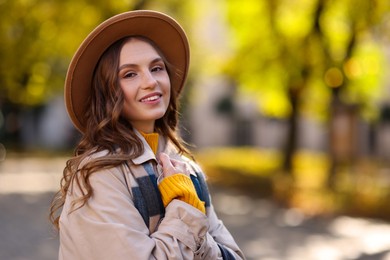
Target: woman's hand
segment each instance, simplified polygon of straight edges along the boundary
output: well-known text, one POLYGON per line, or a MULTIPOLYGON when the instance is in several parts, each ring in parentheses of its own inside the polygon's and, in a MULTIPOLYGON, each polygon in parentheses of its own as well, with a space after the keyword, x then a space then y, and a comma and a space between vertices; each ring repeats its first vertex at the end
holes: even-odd
POLYGON ((192 206, 200 210, 204 214, 206 213, 205 204, 198 196, 196 189, 190 177, 190 169, 185 162, 180 161, 172 159, 165 153, 161 153, 159 156, 160 164, 159 166, 162 172, 161 176, 164 178, 160 181, 158 177, 158 183, 164 207, 166 207, 172 200, 177 199, 187 203, 192 206))
POLYGON ((172 159, 165 153, 160 153, 159 157, 162 168, 163 177, 167 177, 175 174, 180 173, 190 176, 189 170, 188 169, 186 163, 176 160, 172 159))

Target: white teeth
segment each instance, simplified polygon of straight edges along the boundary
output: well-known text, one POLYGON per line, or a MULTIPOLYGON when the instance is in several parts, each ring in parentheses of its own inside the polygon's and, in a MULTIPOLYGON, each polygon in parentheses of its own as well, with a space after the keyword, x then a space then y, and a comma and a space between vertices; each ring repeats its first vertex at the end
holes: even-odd
POLYGON ((157 100, 160 96, 158 95, 154 95, 156 96, 152 96, 141 100, 141 102, 145 102, 157 100))

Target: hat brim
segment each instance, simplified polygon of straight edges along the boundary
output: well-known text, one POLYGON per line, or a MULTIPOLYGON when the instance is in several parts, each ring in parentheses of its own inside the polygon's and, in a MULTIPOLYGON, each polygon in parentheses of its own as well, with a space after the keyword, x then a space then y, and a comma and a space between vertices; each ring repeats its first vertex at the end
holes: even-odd
POLYGON ((94 71, 99 59, 108 47, 118 40, 128 36, 143 36, 153 41, 160 49, 170 64, 181 73, 171 73, 170 77, 173 90, 178 94, 181 92, 187 76, 190 56, 188 40, 184 31, 180 25, 172 18, 160 12, 145 10, 127 12, 114 16, 97 26, 86 38, 82 43, 74 55, 70 63, 65 80, 65 103, 70 118, 75 127, 82 133, 86 131, 85 120, 86 103, 91 91, 91 84, 94 71))

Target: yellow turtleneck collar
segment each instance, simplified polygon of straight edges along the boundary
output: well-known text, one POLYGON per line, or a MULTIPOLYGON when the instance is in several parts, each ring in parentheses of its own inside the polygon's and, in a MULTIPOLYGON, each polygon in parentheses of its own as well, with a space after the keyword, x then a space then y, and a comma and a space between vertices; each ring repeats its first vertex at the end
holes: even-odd
POLYGON ((155 155, 157 152, 158 144, 159 134, 157 133, 152 133, 148 134, 140 131, 141 135, 145 138, 146 141, 149 145, 155 155))

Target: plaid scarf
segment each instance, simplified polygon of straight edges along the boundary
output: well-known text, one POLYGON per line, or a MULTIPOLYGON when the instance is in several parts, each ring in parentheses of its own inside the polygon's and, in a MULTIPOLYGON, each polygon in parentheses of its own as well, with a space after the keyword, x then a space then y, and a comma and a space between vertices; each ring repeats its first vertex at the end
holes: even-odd
MULTIPOLYGON (((160 192, 157 183, 157 169, 155 161, 148 161, 139 165, 128 163, 128 167, 131 168, 130 175, 131 185, 127 184, 133 195, 134 204, 141 215, 145 223, 149 228, 150 233, 153 233, 156 229, 160 221, 165 216, 165 209, 163 205, 160 192)), ((189 164, 196 175, 191 174, 190 176, 196 190, 199 199, 205 203, 206 211, 210 206, 210 195, 203 173, 195 163, 189 161, 189 164)), ((235 258, 224 246, 218 243, 223 259, 228 260, 234 260, 235 258)))
MULTIPOLYGON (((165 214, 165 209, 163 205, 160 192, 157 183, 157 172, 156 163, 153 161, 149 161, 137 166, 128 161, 128 166, 131 170, 130 171, 131 175, 130 176, 131 184, 127 184, 132 191, 134 204, 152 234, 155 231, 160 220, 165 214)), ((210 204, 210 198, 208 188, 202 172, 195 168, 193 164, 190 164, 197 176, 191 175, 191 179, 195 187, 198 197, 205 203, 206 211, 210 204)))

